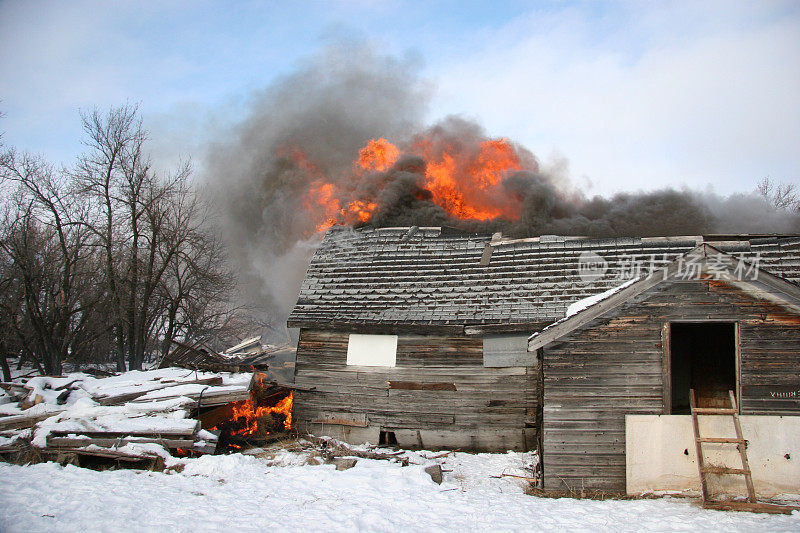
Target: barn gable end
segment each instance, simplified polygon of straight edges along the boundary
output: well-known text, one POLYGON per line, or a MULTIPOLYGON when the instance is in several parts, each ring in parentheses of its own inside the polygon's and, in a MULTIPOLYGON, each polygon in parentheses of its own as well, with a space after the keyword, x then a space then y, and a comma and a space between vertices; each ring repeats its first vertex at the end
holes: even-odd
MULTIPOLYGON (((800 318, 792 305, 777 305, 776 298, 764 299, 729 280, 703 279, 682 279, 674 276, 639 292, 635 291, 604 313, 568 332, 546 345, 543 350, 544 397, 543 402, 543 456, 545 488, 551 490, 594 489, 624 491, 626 478, 625 437, 625 416, 632 414, 670 414, 672 390, 669 342, 670 323, 707 323, 730 324, 735 328, 736 386, 743 414, 800 415, 800 398, 777 398, 769 392, 777 390, 800 390, 799 358, 800 318)), ((788 292, 795 292, 796 286, 787 286, 788 292)))

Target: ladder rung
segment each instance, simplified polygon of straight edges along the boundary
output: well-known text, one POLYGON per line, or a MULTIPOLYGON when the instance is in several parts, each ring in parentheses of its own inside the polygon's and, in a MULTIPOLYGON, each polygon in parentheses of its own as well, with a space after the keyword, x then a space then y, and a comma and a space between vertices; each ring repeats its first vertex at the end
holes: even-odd
POLYGON ((709 437, 703 437, 698 439, 698 442, 709 443, 729 443, 746 444, 746 440, 733 437, 729 438, 709 437))
POLYGON ((737 414, 737 410, 730 408, 693 408, 693 414, 726 414, 730 415, 737 414))
POLYGON ((750 469, 740 469, 724 467, 712 466, 708 466, 701 469, 703 473, 722 474, 731 474, 746 475, 750 475, 750 469))

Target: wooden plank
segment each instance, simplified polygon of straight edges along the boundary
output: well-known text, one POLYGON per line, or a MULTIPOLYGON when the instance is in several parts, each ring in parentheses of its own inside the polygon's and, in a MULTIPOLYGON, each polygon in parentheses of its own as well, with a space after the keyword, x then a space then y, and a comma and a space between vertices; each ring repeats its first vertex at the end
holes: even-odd
POLYGON ((388 388, 392 389, 409 390, 420 390, 443 391, 457 391, 456 385, 453 383, 423 383, 407 381, 388 381, 388 388))
POLYGON ((728 408, 700 408, 698 407, 694 409, 695 413, 699 415, 732 415, 736 413, 736 410, 728 408))
POLYGON ((731 443, 744 444, 747 442, 743 439, 736 438, 718 437, 704 437, 697 439, 702 443, 731 443))
POLYGON ((365 413, 342 413, 320 412, 315 419, 311 420, 311 423, 316 424, 340 425, 358 427, 365 427, 369 426, 369 422, 365 413))
POLYGON ((781 505, 766 503, 759 503, 735 501, 709 501, 703 503, 703 507, 707 509, 737 511, 758 513, 779 514, 791 515, 793 511, 800 511, 800 507, 796 506, 781 505))
POLYGON ((187 424, 182 427, 173 427, 160 430, 147 429, 143 428, 141 429, 107 430, 107 431, 87 429, 81 429, 51 430, 50 434, 54 436, 65 436, 77 434, 77 433, 94 438, 113 438, 133 436, 140 436, 147 437, 156 436, 164 438, 178 438, 186 436, 193 436, 200 428, 200 421, 193 421, 197 422, 191 425, 187 424))
POLYGON ((694 389, 690 389, 689 393, 691 414, 696 448, 696 456, 699 476, 700 478, 703 502, 709 501, 709 493, 707 485, 706 473, 709 473, 705 463, 703 449, 700 440, 701 436, 699 430, 698 417, 698 413, 696 409, 696 398, 694 389))
POLYGON ((749 465, 741 426, 737 406, 736 399, 733 391, 729 391, 729 396, 733 413, 733 418, 737 439, 742 442, 737 446, 740 456, 742 464, 742 470, 744 470, 745 479, 748 491, 748 500, 752 503, 756 503, 756 496, 749 465))
POLYGON ((128 462, 155 461, 157 464, 162 461, 161 457, 154 453, 147 450, 142 450, 140 455, 121 451, 111 448, 101 448, 97 447, 87 448, 65 448, 53 450, 59 453, 73 453, 79 455, 98 457, 103 457, 128 462))
POLYGON ((208 385, 222 385, 222 378, 218 376, 214 377, 182 381, 171 380, 158 382, 164 386, 144 390, 115 395, 107 395, 93 398, 102 405, 119 405, 138 398, 156 390, 161 390, 176 386, 193 384, 208 385))
POLYGON ((46 413, 36 414, 27 414, 13 415, 4 417, 0 417, 0 430, 7 430, 33 427, 37 423, 60 413, 67 408, 65 407, 57 411, 51 411, 46 413))
POLYGON ((194 439, 171 439, 156 437, 120 438, 96 438, 87 436, 63 437, 49 436, 47 440, 47 448, 74 448, 92 445, 108 448, 115 448, 130 444, 155 443, 171 449, 180 448, 189 448, 193 446, 195 441, 194 439))

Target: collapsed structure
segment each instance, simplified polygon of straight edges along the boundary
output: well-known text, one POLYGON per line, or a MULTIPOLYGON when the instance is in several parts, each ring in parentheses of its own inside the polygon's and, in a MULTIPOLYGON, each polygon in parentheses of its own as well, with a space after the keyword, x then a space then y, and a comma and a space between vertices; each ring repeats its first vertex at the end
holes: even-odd
POLYGON ((59 376, 39 376, 0 383, 0 457, 23 461, 38 457, 88 466, 103 466, 123 464, 162 468, 171 456, 193 456, 238 450, 257 442, 261 444, 284 437, 291 428, 292 391, 279 383, 268 362, 287 351, 287 347, 262 345, 258 336, 238 344, 220 354, 198 341, 188 345, 175 341, 176 348, 158 361, 157 369, 116 374, 94 369, 95 376, 80 372, 59 376))
POLYGON ((295 375, 294 426, 314 434, 326 434, 352 442, 377 441, 405 446, 444 447, 490 451, 539 449, 546 489, 658 490, 675 484, 671 461, 691 461, 694 443, 674 439, 676 449, 666 451, 643 436, 668 433, 687 415, 689 389, 695 389, 700 405, 715 406, 733 389, 742 414, 763 417, 747 427, 766 424, 790 436, 780 441, 786 452, 764 451, 772 466, 795 472, 800 425, 800 399, 800 236, 737 235, 602 239, 550 236, 511 240, 498 235, 466 234, 441 228, 330 229, 313 258, 287 325, 300 328, 295 375), (655 473, 647 462, 662 452, 680 454, 679 458, 660 457, 663 469, 655 473))

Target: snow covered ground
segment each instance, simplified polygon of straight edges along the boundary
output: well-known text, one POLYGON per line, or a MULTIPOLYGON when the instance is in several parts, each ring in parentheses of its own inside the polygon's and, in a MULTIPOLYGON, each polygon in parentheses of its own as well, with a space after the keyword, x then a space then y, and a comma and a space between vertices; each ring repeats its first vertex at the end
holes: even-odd
POLYGON ((604 501, 540 498, 524 494, 525 482, 518 479, 489 477, 505 473, 519 473, 531 458, 522 454, 477 454, 455 453, 437 460, 447 471, 442 485, 437 485, 423 469, 435 452, 407 452, 411 466, 379 460, 360 459, 354 468, 338 472, 333 465, 307 465, 305 456, 285 450, 268 459, 239 454, 173 460, 184 469, 167 473, 129 470, 97 471, 48 463, 26 466, 0 464, 0 531, 279 531, 651 531, 800 531, 800 512, 789 516, 701 510, 695 500, 666 498, 654 500, 604 501))

